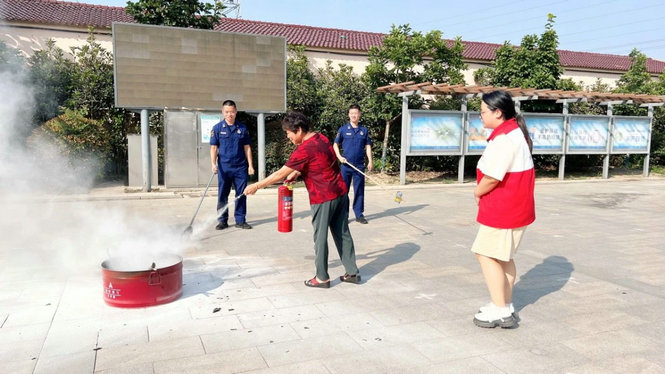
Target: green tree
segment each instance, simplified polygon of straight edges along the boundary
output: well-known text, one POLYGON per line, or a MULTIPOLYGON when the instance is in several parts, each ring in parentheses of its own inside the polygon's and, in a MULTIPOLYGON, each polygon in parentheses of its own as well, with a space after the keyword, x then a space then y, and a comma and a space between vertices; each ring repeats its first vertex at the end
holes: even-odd
POLYGON ((72 75, 72 84, 71 97, 67 100, 66 106, 85 118, 101 123, 109 137, 110 149, 104 156, 108 170, 106 174, 110 176, 120 176, 125 175, 126 167, 126 143, 127 127, 134 121, 133 116, 123 109, 115 107, 113 75, 113 61, 112 54, 101 46, 96 40, 91 30, 87 43, 79 47, 71 48, 75 63, 72 75))
MULTIPOLYGON (((382 149, 382 170, 386 170, 399 156, 401 133, 391 132, 390 127, 401 117, 401 98, 376 92, 376 88, 394 83, 411 81, 455 84, 464 83, 462 71, 466 66, 462 61, 463 46, 459 38, 455 39, 450 47, 443 39, 441 31, 432 31, 424 35, 411 29, 409 25, 393 26, 389 34, 385 36, 382 46, 369 48, 368 55, 369 64, 361 78, 369 93, 361 104, 363 108, 363 115, 366 122, 385 126, 382 149)), ((414 95, 409 98, 409 107, 418 108, 423 104, 422 98, 414 95)))
MULTIPOLYGON (((665 72, 657 79, 653 79, 646 66, 647 56, 643 54, 634 48, 629 55, 631 61, 631 65, 627 72, 622 75, 617 84, 617 88, 612 92, 621 93, 626 93, 660 95, 665 94, 665 72)), ((654 117, 652 125, 651 152, 651 160, 654 164, 665 165, 665 110, 661 106, 654 108, 654 117)), ((646 108, 633 105, 620 105, 615 107, 614 112, 615 115, 637 115, 644 116, 648 113, 646 108)))
POLYGON ((338 69, 334 68, 330 59, 324 68, 318 69, 318 95, 322 101, 322 105, 319 120, 316 128, 331 139, 335 138, 337 129, 348 120, 348 106, 355 103, 359 104, 366 95, 366 88, 350 66, 343 64, 339 64, 338 69))
POLYGON ((305 48, 302 46, 288 46, 289 56, 287 60, 287 109, 302 112, 315 123, 318 118, 321 102, 318 95, 317 82, 315 75, 309 67, 309 61, 305 53, 305 48))
POLYGON ((558 37, 554 27, 554 15, 549 14, 544 33, 540 37, 534 34, 523 37, 520 47, 514 47, 507 42, 501 47, 497 49, 494 67, 481 69, 473 75, 479 85, 488 82, 492 85, 499 86, 550 89, 559 89, 559 79, 563 71, 557 54, 558 37))
POLYGON ((72 82, 72 76, 76 65, 69 59, 65 55, 63 50, 55 45, 54 39, 49 39, 46 44, 46 48, 41 50, 35 51, 28 60, 30 68, 29 80, 34 90, 36 108, 34 117, 36 123, 40 124, 56 116, 60 113, 60 109, 71 96, 72 82))
POLYGON ((629 55, 631 61, 631 65, 627 72, 622 75, 617 83, 617 87, 613 92, 622 93, 656 94, 657 83, 653 81, 651 75, 648 71, 646 66, 647 56, 643 54, 636 49, 633 49, 629 55))
POLYGON ((144 24, 148 24, 181 27, 189 27, 203 29, 213 29, 223 15, 224 5, 219 1, 208 3, 197 0, 139 0, 135 2, 127 1, 126 12, 133 17, 136 22, 144 24))

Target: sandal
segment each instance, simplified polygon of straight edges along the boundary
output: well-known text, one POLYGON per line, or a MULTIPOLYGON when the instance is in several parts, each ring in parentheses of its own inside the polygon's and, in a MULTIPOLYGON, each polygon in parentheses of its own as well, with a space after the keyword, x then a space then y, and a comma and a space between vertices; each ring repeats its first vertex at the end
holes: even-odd
POLYGON ((329 288, 330 286, 330 280, 329 280, 325 282, 319 282, 315 276, 314 278, 304 281, 304 284, 309 287, 320 288, 329 288))
POLYGON ((346 282, 350 283, 359 284, 361 280, 361 278, 360 274, 349 275, 348 273, 340 277, 340 279, 342 282, 346 282))

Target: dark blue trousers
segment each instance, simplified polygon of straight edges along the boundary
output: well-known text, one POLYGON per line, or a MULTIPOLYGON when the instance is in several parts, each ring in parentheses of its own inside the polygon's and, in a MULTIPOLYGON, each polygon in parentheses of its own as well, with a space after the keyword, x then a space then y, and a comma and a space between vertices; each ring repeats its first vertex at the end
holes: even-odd
MULTIPOLYGON (((364 210, 364 196, 365 178, 364 176, 345 164, 341 164, 341 173, 350 193, 351 186, 353 186, 354 197, 352 206, 356 218, 363 216, 364 210)), ((354 165, 360 170, 364 172, 365 169, 364 165, 358 166, 359 165, 354 165)))
POLYGON ((246 196, 242 195, 247 185, 248 179, 247 166, 230 167, 232 166, 218 164, 218 200, 217 205, 218 217, 218 221, 228 223, 229 211, 228 207, 220 215, 220 209, 224 208, 228 203, 228 199, 232 185, 235 190, 235 197, 242 196, 235 201, 234 217, 236 225, 246 222, 246 196))

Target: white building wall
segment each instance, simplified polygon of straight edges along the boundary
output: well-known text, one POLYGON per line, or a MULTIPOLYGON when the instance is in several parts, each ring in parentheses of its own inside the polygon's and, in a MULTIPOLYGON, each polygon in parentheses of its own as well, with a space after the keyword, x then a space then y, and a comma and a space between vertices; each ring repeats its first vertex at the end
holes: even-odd
MULTIPOLYGON (((71 54, 71 48, 85 44, 89 34, 87 30, 73 31, 54 28, 51 29, 16 26, 0 25, 0 39, 9 46, 18 49, 26 57, 30 56, 35 51, 45 49, 47 40, 50 38, 54 39, 56 46, 61 48, 65 52, 71 54)), ((112 38, 110 33, 102 33, 96 32, 95 37, 97 42, 105 49, 111 51, 112 49, 112 38)))

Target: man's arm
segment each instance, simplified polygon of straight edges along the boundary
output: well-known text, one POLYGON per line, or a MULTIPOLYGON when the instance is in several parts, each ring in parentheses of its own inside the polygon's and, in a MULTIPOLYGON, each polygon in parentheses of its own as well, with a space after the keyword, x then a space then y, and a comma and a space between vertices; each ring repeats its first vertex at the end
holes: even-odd
POLYGON ((214 173, 218 173, 217 166, 218 148, 219 147, 215 145, 211 145, 210 152, 212 168, 212 172, 214 173))
POLYGON ((248 174, 253 176, 254 172, 252 154, 250 145, 244 145, 244 149, 246 158, 248 163, 248 174))
POLYGON ((369 144, 365 146, 365 149, 368 161, 367 167, 368 171, 372 171, 373 167, 372 153, 371 144, 370 146, 369 144))
POLYGON ((334 151, 338 159, 341 163, 345 163, 347 162, 345 158, 341 155, 338 143, 334 143, 333 146, 334 151))

